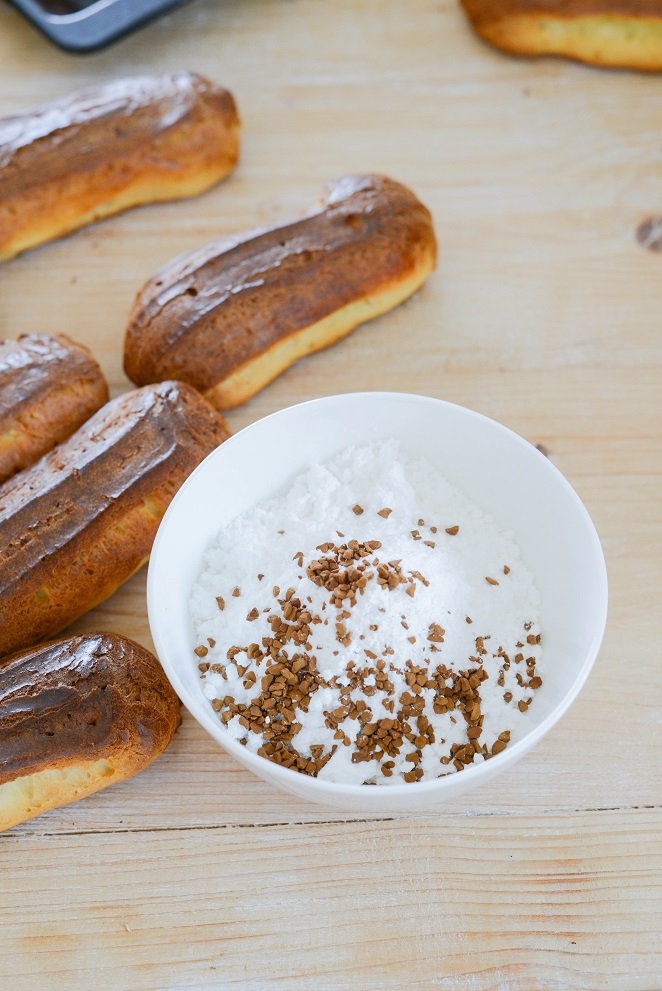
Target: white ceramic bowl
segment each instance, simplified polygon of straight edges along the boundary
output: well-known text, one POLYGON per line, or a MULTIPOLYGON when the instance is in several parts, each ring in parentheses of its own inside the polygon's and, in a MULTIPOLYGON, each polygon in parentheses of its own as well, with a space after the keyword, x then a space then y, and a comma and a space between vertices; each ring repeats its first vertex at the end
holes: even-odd
POLYGON ((158 656, 175 691, 198 722, 241 763, 268 782, 300 797, 345 810, 373 812, 414 811, 432 807, 493 778, 527 752, 549 731, 576 698, 594 662, 602 640, 607 614, 607 575, 599 539, 587 511, 565 478, 534 446, 495 421, 460 406, 423 396, 389 393, 357 393, 320 399, 282 410, 246 428, 209 455, 177 493, 162 522, 152 551, 148 579, 149 621, 158 656), (326 460, 350 443, 361 444, 388 437, 395 437, 409 455, 427 457, 452 482, 514 533, 528 568, 534 575, 542 600, 540 622, 544 637, 545 680, 530 713, 536 721, 526 736, 489 761, 433 781, 380 787, 323 782, 277 765, 250 752, 226 733, 203 694, 193 655, 188 601, 205 549, 223 523, 279 490, 307 465, 326 460))

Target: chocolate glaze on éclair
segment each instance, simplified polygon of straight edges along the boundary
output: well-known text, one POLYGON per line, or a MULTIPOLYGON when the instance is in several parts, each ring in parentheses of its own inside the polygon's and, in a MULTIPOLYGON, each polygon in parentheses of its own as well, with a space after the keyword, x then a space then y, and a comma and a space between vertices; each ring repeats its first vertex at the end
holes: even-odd
POLYGON ((147 560, 159 522, 175 492, 198 463, 229 435, 224 419, 192 388, 182 383, 166 382, 134 391, 109 402, 67 441, 0 487, 0 656, 50 636, 107 597, 147 560))
POLYGON ((426 275, 434 264, 436 245, 429 212, 408 188, 386 177, 377 175, 348 176, 332 185, 320 206, 302 219, 273 228, 246 232, 238 237, 219 240, 172 262, 154 276, 138 295, 125 337, 125 368, 130 378, 138 384, 176 376, 205 391, 286 337, 411 276, 424 263, 426 275))
POLYGON ((0 662, 0 785, 17 778, 44 770, 121 755, 124 763, 134 763, 137 771, 166 748, 179 723, 179 703, 156 658, 147 650, 129 639, 114 634, 92 634, 57 641, 36 647, 0 662))

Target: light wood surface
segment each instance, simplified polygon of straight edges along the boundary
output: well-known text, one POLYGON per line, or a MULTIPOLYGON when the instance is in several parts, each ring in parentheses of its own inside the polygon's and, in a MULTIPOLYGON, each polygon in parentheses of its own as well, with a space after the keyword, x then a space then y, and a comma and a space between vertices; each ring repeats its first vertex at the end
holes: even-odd
MULTIPOLYGON (((662 213, 662 79, 592 69, 554 60, 518 61, 496 53, 474 38, 453 0, 197 0, 105 53, 80 58, 51 49, 7 4, 0 7, 0 114, 11 114, 101 78, 186 67, 205 73, 235 91, 244 123, 242 162, 235 176, 196 201, 143 208, 28 254, 0 268, 0 331, 4 337, 31 330, 64 331, 94 348, 117 394, 129 386, 121 373, 121 342, 126 315, 140 283, 165 260, 222 233, 294 215, 316 200, 325 181, 351 171, 381 170, 411 185, 434 213, 441 249, 440 267, 417 297, 326 353, 307 359, 229 418, 233 430, 294 402, 334 392, 376 388, 420 392, 462 403, 499 419, 548 451, 587 503, 602 537, 610 575, 610 621, 600 660, 574 708, 532 754, 490 786, 429 816, 382 821, 341 817, 276 793, 234 763, 187 717, 171 750, 143 775, 89 799, 44 816, 0 836, 0 988, 321 990, 440 989, 444 991, 660 991, 661 985, 660 577, 662 454, 661 348, 662 256, 637 245, 634 229, 648 216, 662 213)), ((149 645, 142 573, 75 628, 119 630, 149 645)))

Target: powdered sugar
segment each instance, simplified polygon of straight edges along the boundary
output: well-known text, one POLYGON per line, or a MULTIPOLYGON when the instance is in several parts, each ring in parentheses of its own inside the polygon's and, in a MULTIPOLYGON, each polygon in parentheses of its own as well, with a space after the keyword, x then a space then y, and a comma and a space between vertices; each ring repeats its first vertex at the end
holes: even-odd
POLYGON ((513 538, 428 463, 406 458, 392 440, 360 448, 347 448, 327 464, 310 466, 287 490, 230 522, 207 551, 189 606, 204 690, 231 734, 250 749, 331 782, 386 784, 436 777, 490 757, 510 741, 524 734, 529 723, 526 708, 539 684, 538 594, 513 538), (333 586, 335 560, 358 585, 339 600, 333 586))

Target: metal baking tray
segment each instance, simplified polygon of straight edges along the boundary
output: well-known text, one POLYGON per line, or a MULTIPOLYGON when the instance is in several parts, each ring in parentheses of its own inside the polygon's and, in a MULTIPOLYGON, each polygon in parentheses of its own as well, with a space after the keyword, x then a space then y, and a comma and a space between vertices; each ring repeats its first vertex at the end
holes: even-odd
POLYGON ((53 42, 62 48, 74 52, 86 52, 95 50, 110 44, 147 21, 189 1, 185 0, 9 0, 53 42))

